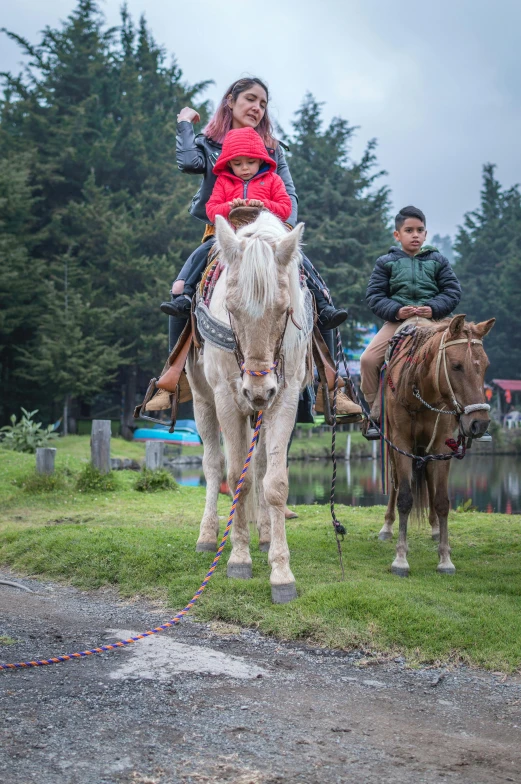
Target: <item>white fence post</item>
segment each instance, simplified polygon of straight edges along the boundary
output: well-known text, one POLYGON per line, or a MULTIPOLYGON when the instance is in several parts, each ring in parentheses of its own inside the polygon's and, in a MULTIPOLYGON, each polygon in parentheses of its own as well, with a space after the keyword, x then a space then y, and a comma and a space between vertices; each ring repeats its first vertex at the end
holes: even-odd
POLYGON ((351 434, 352 433, 348 432, 346 445, 345 456, 346 461, 350 461, 351 451, 351 434))
POLYGON ((163 464, 164 448, 164 442, 152 440, 146 440, 145 462, 145 466, 147 469, 154 470, 162 468, 163 464))
POLYGON ((110 458, 111 420, 92 420, 91 443, 91 457, 92 465, 102 473, 109 473, 111 469, 110 458))
POLYGON ((56 448, 42 447, 36 449, 36 470, 38 474, 50 474, 54 473, 55 463, 56 448))

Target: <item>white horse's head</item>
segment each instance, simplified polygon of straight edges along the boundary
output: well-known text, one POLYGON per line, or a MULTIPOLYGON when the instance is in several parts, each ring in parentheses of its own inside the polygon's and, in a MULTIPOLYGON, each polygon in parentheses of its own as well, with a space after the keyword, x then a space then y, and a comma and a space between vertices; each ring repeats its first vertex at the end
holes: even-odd
POLYGON ((276 372, 280 371, 280 349, 288 355, 301 339, 290 315, 292 308, 295 321, 300 324, 303 318, 304 299, 299 284, 299 245, 304 226, 300 223, 290 233, 277 218, 266 210, 252 223, 234 231, 222 217, 216 216, 216 236, 222 262, 227 266, 226 305, 244 362, 244 369, 252 371, 270 371, 264 376, 252 376, 245 372, 242 378, 242 393, 252 410, 267 409, 275 399, 280 382, 276 372), (273 365, 278 359, 279 365, 273 369, 273 365))

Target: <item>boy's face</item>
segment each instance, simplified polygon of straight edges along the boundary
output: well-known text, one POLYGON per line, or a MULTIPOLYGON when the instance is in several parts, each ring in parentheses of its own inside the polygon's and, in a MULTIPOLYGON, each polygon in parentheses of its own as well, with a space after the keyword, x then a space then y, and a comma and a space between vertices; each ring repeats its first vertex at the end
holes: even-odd
POLYGON ((245 156, 238 156, 230 161, 229 165, 233 173, 240 178, 244 180, 249 180, 258 173, 261 165, 261 160, 245 156))
POLYGON ((420 219, 411 217, 406 218, 400 229, 394 231, 394 236, 396 240, 400 242, 403 249, 408 255, 413 255, 419 251, 425 241, 427 234, 425 225, 420 219))

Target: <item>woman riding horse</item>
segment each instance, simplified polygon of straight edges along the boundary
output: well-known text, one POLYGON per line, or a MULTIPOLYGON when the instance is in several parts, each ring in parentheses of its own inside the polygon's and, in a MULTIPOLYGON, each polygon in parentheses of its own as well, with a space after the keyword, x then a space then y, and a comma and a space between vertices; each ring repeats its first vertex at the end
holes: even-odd
MULTIPOLYGON (((216 112, 203 133, 195 135, 192 123, 200 121, 198 111, 188 107, 183 108, 178 116, 176 155, 179 169, 183 172, 202 175, 202 182, 192 201, 189 213, 206 224, 202 243, 187 260, 172 287, 173 300, 161 304, 162 311, 173 317, 170 324, 170 347, 174 346, 186 323, 190 312, 190 302, 208 262, 208 254, 215 241, 215 231, 206 214, 206 205, 212 193, 216 178, 212 171, 217 159, 221 152, 223 139, 230 129, 250 127, 257 131, 264 143, 270 156, 276 163, 276 172, 282 179, 292 203, 292 211, 287 223, 292 227, 297 223, 298 198, 281 143, 274 139, 271 122, 268 111, 268 88, 259 78, 243 78, 233 83, 225 93, 216 112)), ((332 305, 330 295, 307 258, 302 253, 302 262, 308 287, 314 295, 319 316, 318 326, 333 357, 334 355, 333 329, 347 319, 347 312, 332 305)), ((360 407, 351 401, 343 391, 339 391, 337 398, 337 415, 353 415, 362 413, 360 407)))

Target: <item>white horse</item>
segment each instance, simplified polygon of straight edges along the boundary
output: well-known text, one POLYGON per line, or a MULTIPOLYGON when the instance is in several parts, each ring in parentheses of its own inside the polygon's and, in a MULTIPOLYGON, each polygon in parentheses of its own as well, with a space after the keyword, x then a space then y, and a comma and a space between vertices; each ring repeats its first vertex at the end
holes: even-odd
MULTIPOLYGON (((193 397, 196 423, 204 445, 203 467, 207 483, 205 508, 196 549, 216 551, 219 528, 217 500, 224 469, 224 457, 220 448, 220 428, 227 448, 229 485, 234 490, 243 468, 252 434, 250 419, 254 412, 263 411, 263 421, 255 458, 255 471, 259 497, 257 523, 260 549, 270 553, 272 601, 285 603, 296 597, 295 580, 289 565, 289 551, 286 539, 284 511, 288 493, 286 462, 287 447, 295 421, 299 393, 308 380, 306 356, 312 329, 312 313, 309 294, 299 286, 299 244, 304 224, 289 232, 274 215, 264 210, 253 223, 234 231, 222 217, 216 217, 216 243, 225 268, 215 287, 209 310, 211 317, 235 334, 237 353, 228 352, 205 340, 203 352, 193 352, 186 366, 193 397), (253 376, 247 371, 268 371, 264 376, 253 376)), ((238 502, 231 533, 232 550, 227 567, 228 577, 251 579, 250 532, 244 505, 252 486, 251 467, 238 502)))

